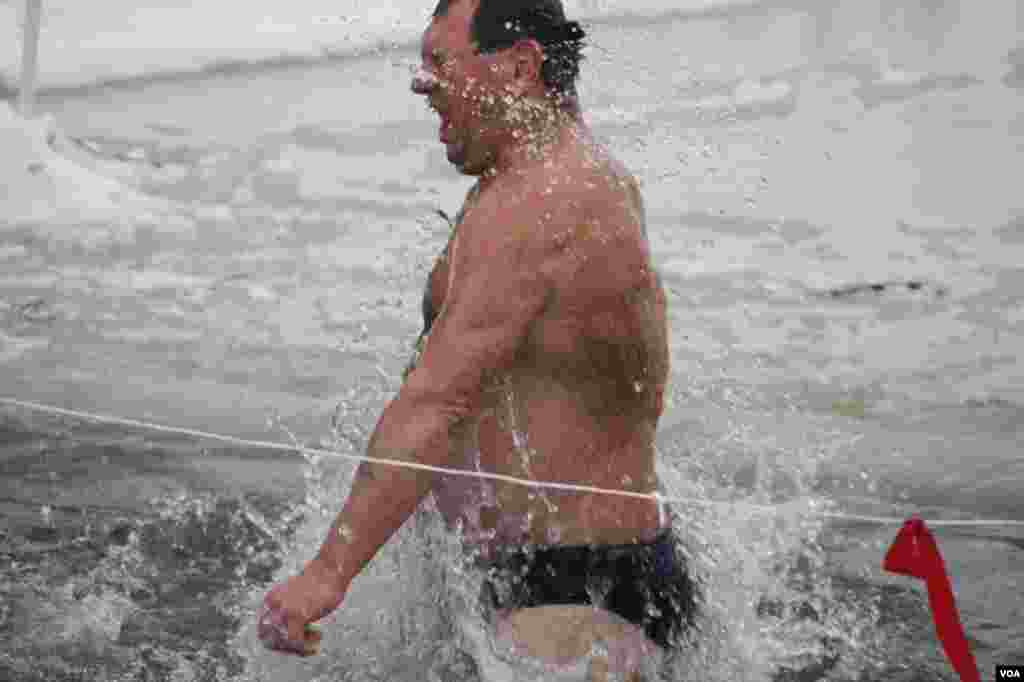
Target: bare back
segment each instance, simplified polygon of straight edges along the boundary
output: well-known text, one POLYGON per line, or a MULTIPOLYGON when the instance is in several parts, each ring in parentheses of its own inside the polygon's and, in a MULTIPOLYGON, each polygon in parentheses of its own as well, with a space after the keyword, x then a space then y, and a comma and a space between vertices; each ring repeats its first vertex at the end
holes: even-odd
MULTIPOLYGON (((647 493, 657 490, 653 441, 669 367, 664 291, 652 265, 644 228, 643 208, 635 180, 615 160, 580 142, 558 163, 561 188, 557 193, 542 192, 527 201, 568 201, 580 215, 575 231, 553 236, 562 254, 549 278, 554 289, 511 366, 501 376, 488 377, 478 413, 464 422, 451 440, 456 467, 542 481, 553 481, 647 493)), ((528 487, 460 476, 437 476, 434 486, 435 498, 449 527, 461 524, 465 541, 484 550, 503 545, 618 544, 648 540, 659 531, 659 512, 652 500, 528 487)), ((451 241, 435 266, 428 285, 429 308, 442 310, 449 276, 451 241)), ((538 165, 527 185, 548 187, 548 167, 538 165)), ((470 208, 476 192, 470 192, 464 211, 470 208)))

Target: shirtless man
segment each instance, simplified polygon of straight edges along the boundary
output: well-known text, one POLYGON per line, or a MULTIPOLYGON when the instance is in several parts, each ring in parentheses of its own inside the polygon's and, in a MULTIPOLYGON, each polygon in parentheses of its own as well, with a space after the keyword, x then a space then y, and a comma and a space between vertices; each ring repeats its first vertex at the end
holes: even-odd
MULTIPOLYGON (((441 0, 421 43, 422 64, 411 85, 441 116, 440 136, 450 161, 461 173, 476 177, 450 240, 427 281, 421 354, 395 399, 386 406, 367 447, 370 457, 652 494, 658 490, 653 441, 669 367, 665 294, 651 261, 637 181, 594 140, 580 113, 574 86, 583 31, 565 18, 560 0, 441 0)), ((664 512, 653 499, 555 490, 364 462, 357 470, 350 494, 319 552, 300 573, 268 592, 260 633, 270 645, 274 621, 293 643, 302 643, 304 626, 338 608, 351 581, 431 492, 449 529, 462 529, 464 545, 486 576, 482 600, 492 638, 520 654, 563 668, 598 650, 585 667, 588 681, 635 674, 642 660, 674 646, 693 615, 695 594, 664 512)), ((275 647, 302 654, 302 645, 279 642, 275 647)))

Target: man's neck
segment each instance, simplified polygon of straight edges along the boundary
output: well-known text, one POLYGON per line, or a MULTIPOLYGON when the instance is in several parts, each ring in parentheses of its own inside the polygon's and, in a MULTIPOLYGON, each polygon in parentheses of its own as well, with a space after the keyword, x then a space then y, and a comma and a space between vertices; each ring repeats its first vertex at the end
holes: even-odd
POLYGON ((522 126, 513 130, 510 134, 510 142, 502 148, 493 166, 480 177, 480 184, 483 189, 497 177, 518 171, 550 157, 560 149, 585 135, 587 131, 579 110, 560 109, 552 112, 538 124, 522 126))

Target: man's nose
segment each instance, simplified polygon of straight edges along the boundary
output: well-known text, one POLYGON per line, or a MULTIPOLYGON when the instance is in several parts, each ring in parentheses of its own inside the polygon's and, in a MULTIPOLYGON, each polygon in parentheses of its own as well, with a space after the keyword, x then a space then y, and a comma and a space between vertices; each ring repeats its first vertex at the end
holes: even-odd
POLYGON ((422 95, 429 95, 438 85, 438 78, 432 73, 424 68, 419 68, 414 72, 411 86, 414 93, 422 95))

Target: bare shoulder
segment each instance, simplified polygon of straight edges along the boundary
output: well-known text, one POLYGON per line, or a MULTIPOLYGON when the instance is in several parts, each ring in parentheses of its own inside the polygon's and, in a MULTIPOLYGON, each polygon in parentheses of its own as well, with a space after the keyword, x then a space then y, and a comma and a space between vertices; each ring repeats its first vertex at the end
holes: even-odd
POLYGON ((570 227, 579 222, 583 201, 569 190, 564 178, 538 168, 504 180, 477 194, 473 203, 467 206, 454 248, 457 262, 469 267, 540 267, 558 255, 558 244, 565 241, 559 237, 570 227))
POLYGON ((560 266, 576 289, 597 287, 607 290, 620 290, 632 288, 648 274, 650 253, 647 242, 644 208, 638 182, 624 165, 605 151, 588 149, 564 169, 548 171, 553 177, 538 176, 537 182, 553 182, 547 196, 547 205, 561 208, 563 212, 558 231, 547 235, 564 254, 560 266))
POLYGON ((525 268, 534 270, 551 284, 564 283, 582 275, 591 275, 611 288, 631 288, 631 281, 644 275, 649 256, 645 232, 644 211, 638 182, 625 166, 608 154, 582 147, 547 163, 539 163, 514 178, 503 181, 475 195, 472 203, 467 205, 455 247, 457 268, 499 267, 503 269, 525 268))

